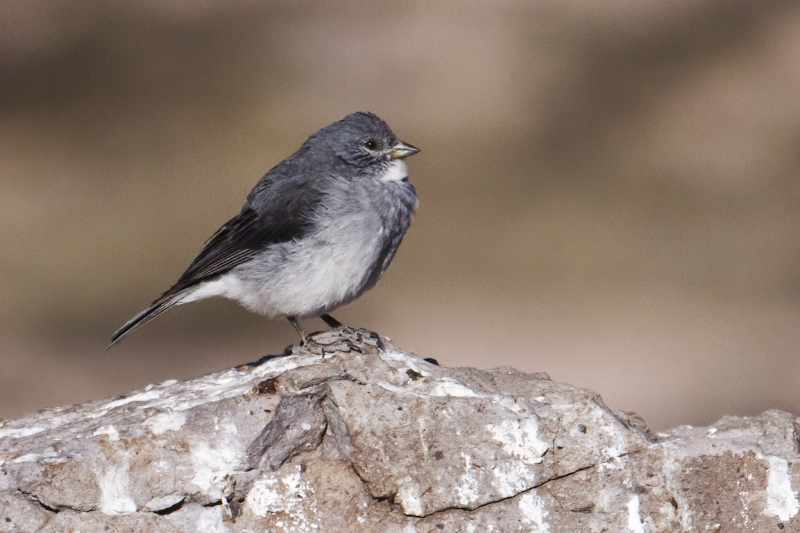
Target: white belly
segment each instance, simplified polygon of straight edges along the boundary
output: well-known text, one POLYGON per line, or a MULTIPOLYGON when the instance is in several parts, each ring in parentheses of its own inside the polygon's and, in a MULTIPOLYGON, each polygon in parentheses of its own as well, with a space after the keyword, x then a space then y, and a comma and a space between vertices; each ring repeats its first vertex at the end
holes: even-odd
POLYGON ((336 227, 324 228, 311 238, 274 245, 266 252, 215 280, 200 284, 184 296, 179 303, 186 303, 213 296, 221 296, 237 301, 250 310, 270 317, 281 316, 318 316, 350 301, 359 295, 379 254, 384 237, 383 228, 379 221, 355 213, 336 227))

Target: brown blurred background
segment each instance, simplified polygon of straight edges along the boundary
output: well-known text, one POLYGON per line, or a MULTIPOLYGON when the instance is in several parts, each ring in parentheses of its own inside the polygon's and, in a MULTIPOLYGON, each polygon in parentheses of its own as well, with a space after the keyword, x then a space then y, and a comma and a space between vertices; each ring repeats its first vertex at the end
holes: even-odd
MULTIPOLYGON (((355 110, 371 110, 386 120, 401 138, 423 149, 408 165, 422 201, 419 214, 392 266, 376 290, 334 314, 341 321, 387 334, 399 346, 451 366, 512 366, 599 391, 611 407, 639 412, 657 430, 681 423, 708 424, 724 414, 752 415, 773 407, 800 413, 800 37, 800 3, 728 0, 440 2, 131 1, 6 0, 0 9, 0 419, 48 406, 104 397, 171 378, 187 378, 280 352, 297 338, 288 321, 267 321, 221 299, 176 308, 105 353, 112 332, 174 282, 216 228, 236 212, 263 172, 294 151, 309 134, 355 110)), ((315 319, 306 328, 323 329, 315 319)))

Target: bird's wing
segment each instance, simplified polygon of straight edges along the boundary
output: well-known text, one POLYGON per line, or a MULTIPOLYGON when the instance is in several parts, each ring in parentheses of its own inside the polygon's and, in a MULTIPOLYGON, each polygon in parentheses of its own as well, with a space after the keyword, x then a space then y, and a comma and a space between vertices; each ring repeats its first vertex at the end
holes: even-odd
POLYGON ((164 293, 158 300, 165 299, 201 282, 214 278, 251 259, 271 244, 301 239, 310 228, 312 215, 321 198, 317 190, 301 180, 269 180, 269 174, 258 186, 260 193, 255 201, 249 199, 240 213, 223 225, 207 242, 205 246, 173 287, 164 293))
POLYGON ((208 241, 200 253, 176 283, 145 310, 129 321, 112 336, 110 347, 117 343, 122 337, 145 324, 180 301, 184 290, 204 281, 212 279, 249 260, 271 244, 302 238, 310 227, 312 214, 321 200, 321 195, 305 181, 297 179, 276 181, 269 173, 259 183, 240 213, 222 226, 208 241))

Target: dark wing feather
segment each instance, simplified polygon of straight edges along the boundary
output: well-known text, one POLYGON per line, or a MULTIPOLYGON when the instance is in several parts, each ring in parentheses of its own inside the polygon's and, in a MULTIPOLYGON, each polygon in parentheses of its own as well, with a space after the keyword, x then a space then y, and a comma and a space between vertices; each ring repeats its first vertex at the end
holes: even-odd
POLYGON ((212 279, 251 259, 269 245, 303 238, 311 224, 311 216, 321 198, 314 188, 305 187, 295 179, 258 185, 263 188, 257 207, 249 200, 240 213, 221 227, 209 240, 192 263, 175 284, 161 298, 168 297, 196 284, 212 279))
POLYGON ((312 216, 323 197, 309 175, 304 173, 289 173, 290 177, 286 177, 287 161, 284 162, 262 178, 251 193, 241 212, 222 226, 209 240, 190 266, 173 286, 152 303, 150 307, 132 319, 113 335, 111 346, 125 335, 148 322, 180 301, 181 294, 184 290, 204 281, 210 280, 249 260, 272 244, 300 239, 306 234, 312 223, 312 216))
POLYGON ((254 209, 245 207, 238 215, 227 222, 211 237, 198 255, 176 283, 162 297, 179 292, 191 286, 219 275, 247 261, 271 242, 278 242, 270 238, 268 231, 255 234, 255 226, 258 216, 254 209))

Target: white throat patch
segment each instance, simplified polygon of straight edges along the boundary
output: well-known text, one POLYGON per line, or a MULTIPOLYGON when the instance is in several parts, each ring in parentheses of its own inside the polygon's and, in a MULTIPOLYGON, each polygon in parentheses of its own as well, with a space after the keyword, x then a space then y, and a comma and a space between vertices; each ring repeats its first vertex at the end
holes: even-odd
POLYGON ((389 165, 384 173, 378 178, 380 182, 384 183, 391 182, 398 182, 408 177, 406 166, 404 162, 400 160, 395 160, 389 165))

